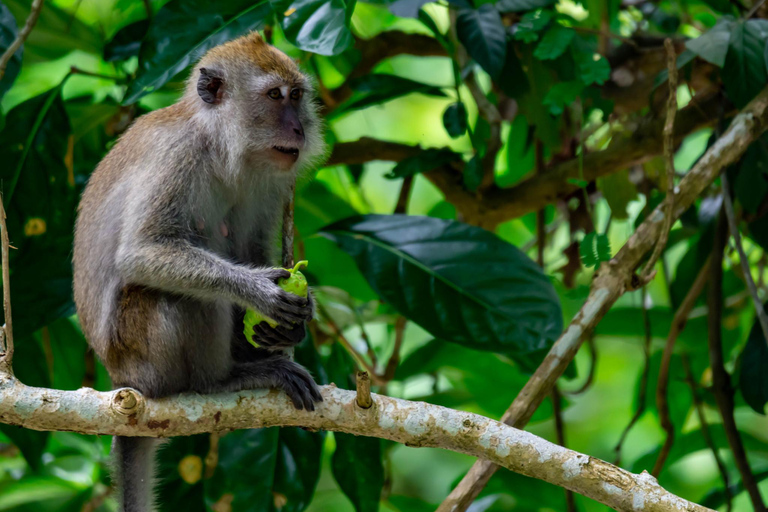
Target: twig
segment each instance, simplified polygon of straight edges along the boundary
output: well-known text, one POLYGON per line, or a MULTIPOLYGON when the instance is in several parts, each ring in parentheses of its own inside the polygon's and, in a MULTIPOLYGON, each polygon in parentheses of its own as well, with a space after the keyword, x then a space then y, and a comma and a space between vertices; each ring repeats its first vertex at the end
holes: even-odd
POLYGON ((661 232, 660 237, 641 275, 641 282, 648 283, 654 276, 654 268, 666 245, 672 224, 672 209, 674 205, 674 178, 675 174, 674 163, 674 124, 677 111, 677 88, 678 78, 676 60, 676 53, 671 39, 667 38, 664 43, 667 54, 668 80, 669 95, 667 101, 667 109, 666 118, 663 130, 663 149, 665 165, 667 188, 667 192, 664 202, 666 207, 664 219, 664 227, 661 232))
POLYGON ((749 11, 745 14, 744 19, 750 19, 760 8, 764 4, 766 0, 758 0, 749 11))
POLYGON ((0 80, 3 77, 8 63, 12 57, 25 41, 38 20, 43 4, 44 0, 34 0, 31 6, 31 9, 24 26, 16 38, 0 57, 0 80))
POLYGON ((6 213, 2 200, 0 198, 0 230, 2 231, 0 241, 2 265, 3 307, 5 323, 3 326, 4 340, 4 352, 2 356, 2 362, 4 367, 2 371, 12 374, 12 362, 14 350, 14 344, 12 324, 11 296, 10 283, 9 258, 9 239, 7 230, 6 213))
POLYGON ((395 214, 403 214, 407 212, 408 201, 412 187, 414 176, 410 175, 403 178, 403 180, 397 202, 394 211, 395 214))
POLYGON ((758 294, 757 288, 752 276, 747 256, 744 250, 740 233, 737 225, 736 220, 729 182, 726 173, 723 173, 721 180, 723 192, 723 204, 729 230, 734 241, 739 256, 740 264, 748 290, 756 312, 756 316, 758 320, 762 330, 765 342, 768 343, 768 318, 758 294))
POLYGON ((650 350, 652 335, 650 320, 646 303, 647 292, 644 286, 641 292, 643 324, 644 326, 644 342, 643 346, 644 362, 644 366, 640 384, 637 409, 622 433, 618 442, 614 449, 616 455, 615 464, 619 465, 621 462, 621 451, 624 443, 630 431, 645 412, 650 370, 650 350))
POLYGON ((73 74, 92 77, 106 80, 110 80, 115 82, 119 84, 127 83, 128 79, 126 77, 122 77, 115 75, 110 75, 93 72, 85 70, 75 66, 70 67, 70 73, 73 74))
MULTIPOLYGON (((565 428, 564 422, 562 416, 562 396, 557 386, 555 386, 552 391, 551 399, 553 408, 555 423, 557 443, 562 447, 566 447, 565 428)), ((573 493, 569 490, 565 490, 566 503, 567 507, 567 512, 576 512, 576 507, 573 493)))
POLYGON ((707 259, 698 274, 689 290, 674 315, 662 357, 657 383, 656 402, 662 427, 666 433, 666 438, 651 473, 658 478, 671 449, 674 439, 674 429, 670 416, 668 397, 669 372, 674 346, 676 341, 686 324, 691 311, 697 299, 701 294, 710 275, 709 269, 711 260, 707 259))
POLYGON ((371 381, 368 372, 358 371, 356 374, 356 403, 358 407, 365 409, 369 409, 373 403, 371 393, 371 381))
MULTIPOLYGON (((610 308, 634 284, 628 280, 659 238, 664 214, 660 205, 643 221, 626 243, 612 259, 604 265, 594 279, 587 300, 502 417, 502 421, 518 428, 525 426, 544 398, 548 396, 557 379, 561 376, 577 353, 582 341, 588 336, 610 308)), ((768 87, 765 87, 749 105, 736 116, 725 131, 696 163, 679 184, 672 213, 675 219, 679 218, 702 192, 718 177, 724 168, 736 162, 746 150, 768 127, 768 87)), ((474 501, 495 471, 495 466, 487 461, 478 461, 437 509, 441 512, 463 512, 474 501)))
POLYGON ((150 0, 142 0, 143 2, 146 13, 148 19, 151 20, 153 16, 153 12, 150 0))
POLYGON ((567 391, 566 394, 571 395, 576 395, 581 394, 588 390, 591 386, 593 382, 597 367, 598 355, 596 345, 594 341, 594 336, 589 336, 586 340, 587 346, 589 347, 590 357, 590 365, 586 380, 580 387, 572 391, 567 391))
POLYGON ((705 442, 712 453, 723 481, 727 507, 727 512, 730 512, 732 507, 732 498, 729 486, 729 480, 728 471, 721 457, 720 457, 718 448, 711 435, 702 402, 697 392, 697 386, 693 376, 687 354, 683 354, 682 362, 686 377, 685 378, 686 382, 691 390, 693 403, 695 408, 700 425, 700 431, 705 442))
POLYGON ((384 374, 383 380, 387 382, 391 381, 394 377, 400 360, 400 353, 404 337, 407 320, 405 317, 399 316, 395 321, 395 338, 393 351, 387 363, 384 374))
POLYGON ((723 255, 726 244, 728 230, 726 216, 722 210, 715 229, 712 253, 708 294, 708 342, 710 365, 712 372, 712 391, 722 418, 724 431, 743 484, 748 493, 755 512, 765 512, 765 507, 756 481, 749 465, 747 457, 734 417, 734 391, 731 385, 730 377, 725 368, 723 353, 721 328, 723 307, 722 284, 723 271, 722 266, 723 255))
MULTIPOLYGON (((545 265, 544 260, 544 252, 546 247, 547 241, 546 219, 545 214, 545 208, 541 208, 536 212, 537 254, 537 263, 543 270, 545 265)), ((543 143, 537 137, 534 147, 534 169, 536 174, 540 174, 544 168, 543 143)))
POLYGON ((322 316, 334 335, 342 346, 355 360, 358 364, 368 372, 371 378, 376 385, 385 384, 377 374, 374 369, 354 348, 347 338, 346 338, 341 329, 336 323, 324 307, 318 302, 317 305, 318 311, 322 316))

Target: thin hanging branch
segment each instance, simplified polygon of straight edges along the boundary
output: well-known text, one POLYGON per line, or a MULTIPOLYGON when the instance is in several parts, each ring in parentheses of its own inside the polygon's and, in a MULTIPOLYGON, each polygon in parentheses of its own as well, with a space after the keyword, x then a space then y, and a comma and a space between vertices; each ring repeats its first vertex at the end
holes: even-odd
POLYGON ((728 223, 728 227, 735 244, 739 257, 740 264, 748 290, 754 306, 757 318, 761 327, 765 341, 768 343, 768 318, 758 294, 758 291, 749 267, 749 262, 743 247, 741 236, 737 225, 733 202, 731 198, 730 184, 726 174, 722 175, 721 180, 723 191, 723 204, 728 223))
POLYGON ((7 65, 12 57, 21 47, 31 32, 39 17, 44 1, 42 0, 34 0, 31 6, 31 9, 24 26, 16 38, 0 57, 0 79, 2 79, 6 70, 7 65))
POLYGON ((708 337, 709 357, 712 374, 712 391, 722 418, 725 434, 744 487, 747 491, 755 512, 764 512, 765 508, 756 480, 749 465, 746 453, 734 418, 734 391, 731 384, 730 376, 726 371, 723 353, 721 328, 723 307, 722 279, 723 275, 722 264, 728 229, 725 214, 721 211, 715 230, 711 260, 708 294, 708 337))
MULTIPOLYGON (((587 300, 502 417, 502 421, 518 428, 525 426, 530 418, 575 356, 582 342, 591 332, 617 299, 640 284, 635 272, 647 253, 653 249, 663 230, 666 207, 662 204, 647 217, 618 253, 595 276, 587 300)), ((672 212, 674 219, 678 218, 719 175, 724 168, 738 160, 746 150, 768 127, 768 86, 735 117, 725 132, 705 153, 679 183, 672 212)), ((464 512, 479 494, 495 471, 495 466, 487 461, 478 461, 438 508, 439 512, 464 512)))
POLYGON ((710 259, 707 259, 674 315, 662 357, 657 383, 656 402, 659 413, 661 426, 665 430, 666 438, 653 469, 651 473, 658 478, 671 449, 674 439, 674 427, 672 423, 669 409, 668 396, 669 371, 675 342, 686 325, 688 318, 710 275, 710 259))
POLYGON ((3 306, 5 323, 2 328, 4 343, 2 359, 2 371, 12 374, 12 362, 14 350, 14 344, 12 324, 12 319, 9 263, 9 239, 7 230, 6 213, 2 200, 0 200, 0 230, 2 231, 0 241, 2 264, 3 306))

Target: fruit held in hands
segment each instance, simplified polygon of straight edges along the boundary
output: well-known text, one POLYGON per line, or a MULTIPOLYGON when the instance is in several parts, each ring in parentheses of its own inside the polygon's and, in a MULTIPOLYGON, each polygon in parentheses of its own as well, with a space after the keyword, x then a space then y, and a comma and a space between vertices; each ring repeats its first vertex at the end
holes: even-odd
MULTIPOLYGON (((308 285, 305 276, 301 273, 299 269, 307 266, 308 262, 305 259, 296 263, 292 269, 284 269, 292 274, 289 278, 279 279, 278 284, 283 290, 305 298, 308 296, 308 285)), ((266 316, 255 310, 247 308, 244 320, 244 333, 247 340, 253 345, 259 349, 259 345, 253 340, 254 332, 254 326, 266 321, 270 327, 275 328, 279 323, 271 318, 266 316)))

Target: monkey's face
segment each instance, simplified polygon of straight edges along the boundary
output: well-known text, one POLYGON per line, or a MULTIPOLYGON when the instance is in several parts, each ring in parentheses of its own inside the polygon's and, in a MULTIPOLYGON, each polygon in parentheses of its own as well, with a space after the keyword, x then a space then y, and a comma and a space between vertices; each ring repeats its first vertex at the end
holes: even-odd
POLYGON ((254 34, 212 50, 201 62, 196 88, 199 103, 212 123, 210 128, 221 133, 222 140, 230 149, 234 147, 256 170, 281 173, 300 170, 313 164, 324 155, 325 149, 312 83, 299 69, 295 62, 278 50, 262 41, 254 34))

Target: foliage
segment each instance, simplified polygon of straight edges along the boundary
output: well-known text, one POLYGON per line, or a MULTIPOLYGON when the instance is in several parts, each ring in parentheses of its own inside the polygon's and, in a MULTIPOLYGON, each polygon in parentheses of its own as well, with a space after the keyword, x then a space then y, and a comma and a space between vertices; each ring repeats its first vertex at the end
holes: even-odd
MULTIPOLYGON (((11 263, 17 374, 26 384, 71 389, 84 385, 110 389, 106 372, 87 347, 74 315, 70 258, 77 201, 92 170, 135 117, 175 102, 195 61, 211 47, 256 29, 295 59, 317 82, 334 163, 299 182, 296 200, 297 257, 313 262, 306 273, 322 311, 296 356, 322 382, 350 388, 361 360, 376 370, 380 392, 500 417, 584 301, 591 278, 602 270, 668 189, 659 150, 594 171, 583 167, 584 155, 602 153, 628 139, 644 148, 661 148, 633 135, 639 128, 663 119, 667 88, 663 37, 678 41, 679 103, 693 109, 717 99, 718 115, 688 130, 674 157, 678 173, 685 173, 731 119, 768 82, 768 8, 746 17, 749 1, 703 0, 618 1, 522 0, 427 2, 423 0, 148 0, 48 0, 25 46, 13 55, 0 84, 0 175, 12 246, 11 263), (534 204, 525 215, 487 223, 486 215, 509 207, 501 198, 512 189, 534 204), (535 180, 565 166, 572 169, 544 191, 535 188, 535 180), (355 143, 354 155, 336 150, 355 143)), ((160 509, 403 512, 431 511, 472 461, 462 456, 397 446, 377 440, 291 429, 265 429, 173 439, 161 453, 160 509)), ((623 468, 650 471, 664 441, 655 394, 663 345, 678 309, 710 254, 723 194, 715 183, 674 226, 655 279, 643 290, 626 294, 597 327, 591 349, 584 349, 560 384, 568 446, 611 461, 617 440, 639 406, 643 413, 619 452, 623 468)), ((727 494, 711 452, 729 447, 714 399, 707 348, 707 316, 721 315, 726 364, 734 384, 739 432, 758 480, 767 476, 768 351, 734 251, 723 261, 725 310, 712 313, 699 296, 674 349, 669 392, 675 442, 659 482, 687 498, 724 508, 727 494)), ((28 431, 0 424, 0 511, 114 511, 108 469, 109 439, 28 431)), ((768 142, 764 136, 729 170, 751 272, 765 300, 765 252, 768 247, 768 142)), ((473 512, 567 510, 563 492, 517 475, 498 473, 473 507, 473 512)), ((30 10, 27 0, 0 0, 0 54, 12 43, 30 10)), ((547 402, 534 413, 532 431, 556 440, 554 409, 547 402)), ((731 456, 723 458, 737 511, 748 507, 737 465, 731 456)), ((601 510, 586 498, 576 497, 577 510, 601 510)))

